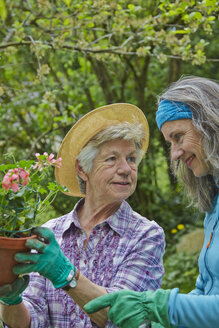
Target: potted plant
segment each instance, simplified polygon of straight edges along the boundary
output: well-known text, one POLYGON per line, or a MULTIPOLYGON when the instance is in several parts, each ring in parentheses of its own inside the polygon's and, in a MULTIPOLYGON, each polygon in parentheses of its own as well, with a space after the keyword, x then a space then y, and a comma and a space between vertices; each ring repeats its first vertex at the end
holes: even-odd
POLYGON ((51 171, 54 166, 61 167, 61 158, 55 159, 53 154, 48 155, 45 151, 43 155, 35 154, 37 160, 22 160, 17 162, 11 153, 4 156, 13 160, 12 163, 0 165, 0 176, 1 180, 0 189, 0 285, 7 283, 11 283, 15 280, 17 276, 13 274, 12 269, 15 263, 14 254, 19 251, 28 251, 25 247, 25 242, 27 238, 34 238, 31 235, 31 229, 35 226, 36 217, 43 214, 55 198, 59 191, 66 191, 64 187, 60 186, 56 181, 51 181, 51 171), (5 261, 9 261, 8 265, 5 261))

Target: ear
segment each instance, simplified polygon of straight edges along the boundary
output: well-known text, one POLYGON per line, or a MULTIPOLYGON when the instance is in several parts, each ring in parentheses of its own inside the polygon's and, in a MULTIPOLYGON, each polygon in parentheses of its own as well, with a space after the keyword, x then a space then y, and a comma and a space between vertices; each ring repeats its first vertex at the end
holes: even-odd
POLYGON ((79 163, 78 159, 76 159, 76 163, 75 165, 77 173, 80 177, 82 179, 85 181, 87 181, 88 177, 87 175, 83 170, 79 163))

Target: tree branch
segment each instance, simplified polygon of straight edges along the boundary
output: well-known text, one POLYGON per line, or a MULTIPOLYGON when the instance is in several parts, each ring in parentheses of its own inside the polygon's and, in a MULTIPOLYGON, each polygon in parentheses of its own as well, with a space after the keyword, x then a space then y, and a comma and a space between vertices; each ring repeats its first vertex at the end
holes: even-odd
MULTIPOLYGON (((78 46, 63 45, 63 46, 59 48, 63 49, 67 49, 80 52, 83 53, 97 53, 95 54, 102 53, 108 53, 120 55, 124 55, 129 56, 136 55, 139 57, 143 57, 146 55, 142 55, 134 51, 123 51, 121 49, 120 51, 121 47, 117 47, 101 49, 84 48, 76 47, 78 46)), ((32 44, 32 42, 30 41, 26 41, 22 40, 24 41, 11 42, 3 44, 0 45, 0 49, 3 49, 14 46, 28 46, 32 44)), ((45 45, 49 46, 54 49, 54 44, 46 42, 45 43, 37 41, 34 42, 37 44, 45 45)), ((164 55, 168 58, 178 59, 182 59, 181 56, 169 55, 164 55)), ((209 58, 211 59, 206 58, 206 61, 211 62, 219 62, 219 59, 215 58, 209 58)), ((150 53, 152 54, 147 54, 147 56, 154 57, 158 57, 156 56, 158 55, 150 53)))

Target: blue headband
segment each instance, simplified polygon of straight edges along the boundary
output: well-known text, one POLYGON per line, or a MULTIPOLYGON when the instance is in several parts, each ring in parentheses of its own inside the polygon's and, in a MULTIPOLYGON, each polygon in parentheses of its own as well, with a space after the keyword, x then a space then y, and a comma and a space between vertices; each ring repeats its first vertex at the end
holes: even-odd
POLYGON ((182 102, 172 101, 171 101, 164 99, 159 104, 158 109, 156 113, 156 120, 159 130, 161 130, 161 127, 165 122, 170 121, 182 119, 192 119, 192 113, 189 106, 182 102))

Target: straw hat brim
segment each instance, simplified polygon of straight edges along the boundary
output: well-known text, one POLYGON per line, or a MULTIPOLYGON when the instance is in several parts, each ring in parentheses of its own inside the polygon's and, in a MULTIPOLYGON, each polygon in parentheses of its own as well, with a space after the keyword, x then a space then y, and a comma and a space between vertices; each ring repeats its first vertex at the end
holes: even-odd
POLYGON ((147 120, 144 114, 137 106, 126 103, 117 103, 100 107, 89 112, 76 122, 66 135, 63 140, 57 156, 62 158, 62 164, 60 168, 55 167, 55 176, 57 181, 63 186, 67 187, 69 191, 64 193, 70 196, 82 197, 86 196, 80 192, 75 165, 77 157, 83 147, 87 144, 89 140, 102 130, 109 126, 118 124, 124 122, 139 124, 142 124, 145 131, 145 138, 142 142, 142 150, 144 154, 147 150, 149 141, 149 128, 147 120))

